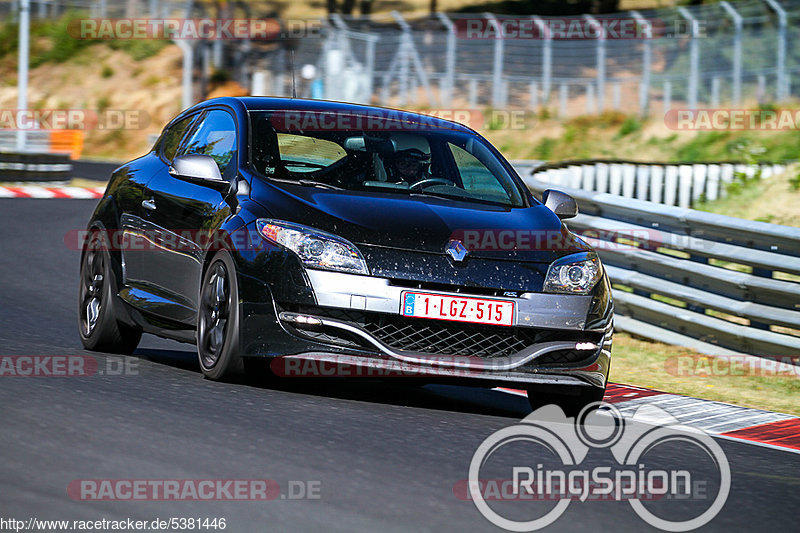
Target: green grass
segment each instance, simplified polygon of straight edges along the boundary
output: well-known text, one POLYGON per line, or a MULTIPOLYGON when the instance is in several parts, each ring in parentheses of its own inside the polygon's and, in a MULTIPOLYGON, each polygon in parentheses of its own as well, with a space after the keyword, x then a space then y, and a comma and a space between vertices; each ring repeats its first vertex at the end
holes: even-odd
MULTIPOLYGON (((143 40, 139 39, 103 40, 79 39, 74 36, 74 27, 70 26, 71 21, 88 16, 85 12, 70 10, 57 19, 47 20, 32 20, 31 27, 30 67, 35 68, 46 63, 63 63, 80 58, 83 51, 91 47, 102 43, 115 50, 121 50, 136 60, 143 60, 156 54, 168 44, 167 40, 153 39, 143 40)), ((0 58, 17 54, 18 40, 18 24, 10 20, 0 24, 0 58)))
POLYGON ((699 356, 689 349, 641 340, 624 333, 615 336, 612 352, 612 369, 610 378, 613 382, 655 389, 671 393, 687 395, 738 405, 774 411, 800 416, 800 375, 785 370, 777 375, 746 375, 746 369, 717 362, 712 358, 699 356), (693 364, 681 364, 691 360, 693 364))
MULTIPOLYGON (((797 160, 800 156, 800 135, 791 130, 771 131, 752 131, 744 130, 677 132, 666 127, 663 117, 657 114, 647 119, 617 111, 610 111, 595 115, 580 116, 562 121, 552 118, 545 109, 535 115, 535 125, 524 130, 503 129, 492 123, 483 133, 495 144, 509 147, 503 154, 512 159, 538 158, 554 161, 581 158, 599 158, 604 157, 639 160, 675 162, 736 161, 748 162, 797 160)), ((796 186, 800 189, 800 177, 796 186)))
POLYGON ((642 124, 636 117, 632 116, 628 116, 625 120, 620 126, 618 136, 623 137, 640 130, 642 128, 642 124))

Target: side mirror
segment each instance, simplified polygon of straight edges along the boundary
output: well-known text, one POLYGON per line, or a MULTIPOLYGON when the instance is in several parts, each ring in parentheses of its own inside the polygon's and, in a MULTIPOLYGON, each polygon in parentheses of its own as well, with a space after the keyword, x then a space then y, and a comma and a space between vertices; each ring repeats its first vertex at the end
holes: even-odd
POLYGON ((196 154, 178 156, 174 160, 168 170, 171 176, 189 182, 210 187, 221 192, 228 193, 231 189, 231 183, 223 179, 216 162, 212 157, 206 155, 196 154))
POLYGON ((561 219, 574 218, 578 213, 578 208, 575 199, 566 193, 552 189, 548 189, 543 192, 542 199, 546 207, 552 211, 561 219))

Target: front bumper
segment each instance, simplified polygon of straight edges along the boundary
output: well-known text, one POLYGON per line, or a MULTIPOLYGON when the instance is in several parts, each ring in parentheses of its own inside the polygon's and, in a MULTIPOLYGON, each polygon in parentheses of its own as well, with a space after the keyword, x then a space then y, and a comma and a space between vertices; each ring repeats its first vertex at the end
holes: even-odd
MULTIPOLYGON (((598 304, 604 293, 581 296, 534 293, 499 297, 514 302, 517 310, 513 326, 487 326, 400 316, 402 292, 418 288, 398 285, 387 279, 331 272, 308 270, 307 275, 316 300, 315 305, 281 302, 243 303, 240 345, 244 356, 263 356, 280 358, 272 367, 280 374, 288 368, 299 368, 297 362, 306 361, 347 369, 347 373, 329 371, 331 375, 396 376, 419 377, 433 380, 459 378, 499 384, 578 386, 604 387, 608 374, 612 336, 612 314, 610 301, 604 306, 598 304), (601 318, 592 315, 600 308, 605 310, 601 318)), ((453 296, 487 296, 465 289, 456 292, 441 290, 435 292, 453 296)))

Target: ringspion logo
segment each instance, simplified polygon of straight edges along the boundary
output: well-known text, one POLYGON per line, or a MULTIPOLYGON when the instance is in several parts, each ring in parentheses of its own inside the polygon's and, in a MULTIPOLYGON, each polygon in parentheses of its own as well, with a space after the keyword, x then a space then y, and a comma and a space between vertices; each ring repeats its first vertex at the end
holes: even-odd
MULTIPOLYGON (((578 505, 587 501, 627 501, 638 516, 651 526, 670 532, 689 531, 705 525, 715 517, 725 504, 730 490, 731 474, 726 456, 716 441, 702 431, 682 425, 664 410, 650 405, 641 406, 632 417, 626 420, 612 404, 597 403, 585 409, 575 418, 569 418, 556 406, 546 406, 530 414, 519 423, 499 430, 489 436, 480 444, 469 465, 468 495, 481 514, 494 525, 515 532, 536 531, 554 523, 571 504, 578 505), (694 471, 676 459, 670 446, 680 446, 690 456, 704 461, 703 468, 694 471), (662 505, 677 502, 681 512, 664 513, 662 505), (590 463, 586 460, 591 450, 594 458, 604 453, 612 459, 590 463), (513 512, 505 505, 506 501, 515 502, 513 512), (648 502, 658 502, 660 508, 649 507, 648 502), (487 488, 495 486, 500 488, 487 493, 487 488)), ((464 483, 454 484, 454 493, 458 497, 464 483)))

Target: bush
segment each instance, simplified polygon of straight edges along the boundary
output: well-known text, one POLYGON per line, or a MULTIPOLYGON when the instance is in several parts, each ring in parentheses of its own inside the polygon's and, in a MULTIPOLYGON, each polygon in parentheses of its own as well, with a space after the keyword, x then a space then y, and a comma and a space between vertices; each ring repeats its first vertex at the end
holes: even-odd
MULTIPOLYGON (((31 39, 30 64, 31 69, 49 62, 62 63, 75 58, 80 52, 98 43, 105 43, 113 50, 121 50, 137 61, 151 57, 165 47, 168 42, 164 40, 111 40, 111 41, 75 38, 70 31, 70 23, 75 20, 89 16, 85 12, 70 10, 56 20, 33 20, 31 24, 31 39)), ((0 25, 0 57, 17 53, 18 37, 18 24, 8 21, 0 25)))
POLYGON ((169 42, 165 40, 126 40, 125 39, 108 41, 108 45, 114 50, 119 50, 124 52, 136 61, 140 61, 152 57, 162 50, 169 42))
POLYGON ((628 116, 621 125, 619 132, 619 136, 622 137, 626 136, 639 130, 642 128, 642 124, 636 117, 632 116, 628 116))
POLYGON ((231 73, 224 69, 215 69, 209 78, 210 83, 217 85, 225 83, 232 79, 231 73))
POLYGON ((97 104, 97 109, 99 113, 102 113, 106 111, 110 106, 110 99, 107 95, 103 95, 98 99, 97 104))
POLYGON ((789 183, 792 190, 796 191, 800 190, 800 173, 799 173, 789 179, 789 183))
POLYGON ((541 140, 534 150, 534 154, 537 159, 548 160, 552 158, 553 152, 556 142, 553 138, 546 137, 541 140))

